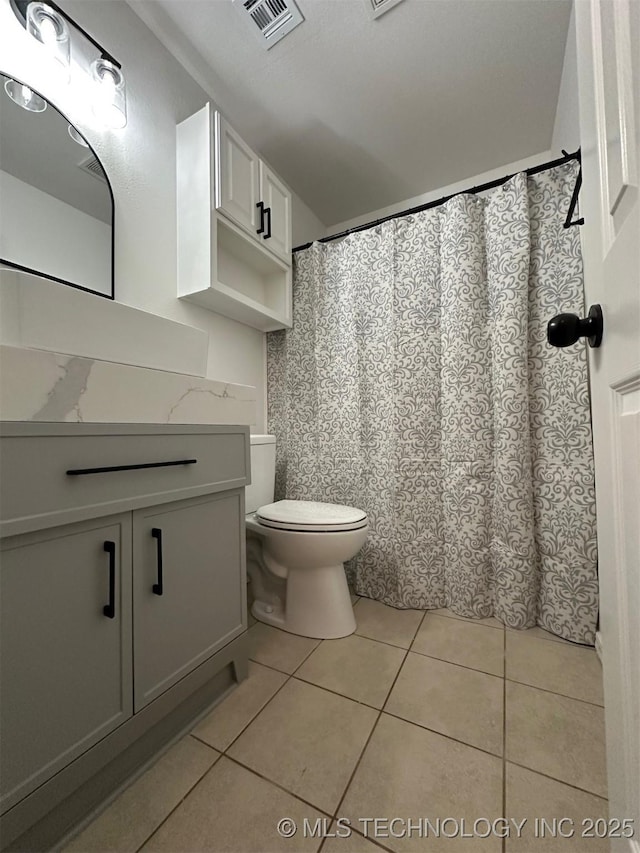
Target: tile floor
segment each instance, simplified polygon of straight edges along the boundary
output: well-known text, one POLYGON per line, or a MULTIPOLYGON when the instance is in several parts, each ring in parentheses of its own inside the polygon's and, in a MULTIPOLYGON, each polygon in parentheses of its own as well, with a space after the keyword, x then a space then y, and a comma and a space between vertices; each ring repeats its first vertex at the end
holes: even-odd
MULTIPOLYGON (((402 611, 362 598, 354 604, 358 627, 356 634, 342 640, 319 641, 298 637, 260 623, 252 623, 249 678, 108 807, 101 815, 66 847, 66 851, 202 851, 364 853, 423 850, 480 853, 585 853, 608 850, 606 841, 582 839, 582 820, 607 817, 601 669, 594 650, 569 644, 537 628, 524 632, 505 630, 497 620, 467 621, 445 611, 402 611), (553 820, 573 820, 574 838, 551 837, 553 820), (290 818, 299 827, 293 838, 280 837, 275 826, 281 818, 290 818), (510 824, 506 839, 500 822, 489 835, 489 822, 504 815, 519 822, 510 824), (546 820, 545 838, 541 837, 542 819, 546 820)), ((572 825, 566 821, 560 826, 568 836, 572 825)))

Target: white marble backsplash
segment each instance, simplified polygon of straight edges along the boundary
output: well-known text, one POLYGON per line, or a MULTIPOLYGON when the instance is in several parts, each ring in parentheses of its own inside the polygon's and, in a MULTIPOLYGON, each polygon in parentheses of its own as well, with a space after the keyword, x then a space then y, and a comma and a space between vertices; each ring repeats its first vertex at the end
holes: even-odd
POLYGON ((80 422, 107 423, 255 424, 257 414, 256 391, 254 387, 164 371, 21 347, 0 346, 0 420, 12 421, 80 422))

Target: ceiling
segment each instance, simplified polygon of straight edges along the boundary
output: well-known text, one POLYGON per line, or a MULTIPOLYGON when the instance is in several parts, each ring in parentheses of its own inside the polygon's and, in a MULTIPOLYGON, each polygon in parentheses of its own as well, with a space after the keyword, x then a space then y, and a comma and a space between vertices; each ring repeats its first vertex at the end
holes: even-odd
POLYGON ((231 0, 130 0, 131 6, 206 88, 235 129, 262 155, 324 223, 329 226, 549 149, 551 141, 572 0, 405 0, 374 21, 369 17, 364 0, 297 0, 305 21, 268 51, 260 44, 259 34, 231 0))

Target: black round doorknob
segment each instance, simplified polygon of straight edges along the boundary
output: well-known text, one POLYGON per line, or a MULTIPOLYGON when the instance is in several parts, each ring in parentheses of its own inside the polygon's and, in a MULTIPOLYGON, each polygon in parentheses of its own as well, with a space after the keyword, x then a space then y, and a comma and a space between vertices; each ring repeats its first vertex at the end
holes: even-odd
POLYGON ((553 347, 567 347, 577 342, 580 337, 587 337, 589 346, 595 348, 599 347, 602 341, 603 329, 603 316, 601 306, 597 304, 591 306, 587 317, 582 319, 575 314, 565 313, 557 315, 548 322, 547 329, 547 340, 553 347))

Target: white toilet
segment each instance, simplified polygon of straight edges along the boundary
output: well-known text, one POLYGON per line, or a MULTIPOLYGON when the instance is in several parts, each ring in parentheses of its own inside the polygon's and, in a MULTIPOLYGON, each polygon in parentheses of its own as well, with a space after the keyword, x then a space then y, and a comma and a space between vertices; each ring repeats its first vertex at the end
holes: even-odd
POLYGON ((247 570, 252 583, 254 598, 252 614, 258 620, 298 635, 322 639, 333 639, 348 636, 354 632, 356 625, 343 563, 354 556, 366 541, 368 526, 367 514, 354 507, 328 503, 285 500, 273 503, 275 476, 275 436, 251 435, 251 484, 246 489, 247 570))

